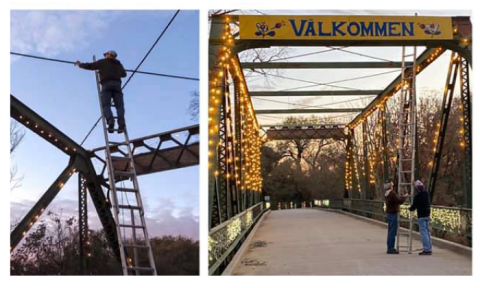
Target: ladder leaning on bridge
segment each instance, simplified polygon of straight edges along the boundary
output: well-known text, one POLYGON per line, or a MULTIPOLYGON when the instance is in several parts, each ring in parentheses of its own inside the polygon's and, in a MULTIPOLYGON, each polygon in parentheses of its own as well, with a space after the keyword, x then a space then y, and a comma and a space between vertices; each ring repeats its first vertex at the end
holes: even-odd
MULTIPOLYGON (((397 187, 399 196, 406 194, 410 195, 406 199, 406 204, 411 204, 414 196, 415 189, 414 185, 415 175, 416 137, 416 74, 417 70, 416 59, 416 46, 411 47, 410 51, 407 52, 407 47, 402 46, 402 66, 401 99, 400 105, 401 110, 398 121, 399 125, 399 139, 397 167, 398 177, 398 183, 397 187)), ((412 252, 413 212, 408 214, 409 229, 407 233, 399 229, 397 231, 397 239, 396 244, 398 252, 412 252), (407 244, 404 246, 400 245, 402 235, 406 236, 407 244), (400 250, 400 248, 406 248, 406 250, 400 250)), ((401 215, 399 212, 398 224, 400 227, 401 215)))
POLYGON ((108 181, 112 204, 113 214, 115 221, 118 238, 122 269, 124 275, 156 275, 156 269, 147 229, 144 213, 144 209, 141 197, 127 129, 119 133, 124 135, 125 141, 120 143, 110 141, 107 129, 107 125, 102 107, 101 90, 98 71, 95 72, 105 141, 105 155, 108 171, 108 181), (139 256, 148 256, 148 266, 140 266, 139 256), (122 156, 112 156, 112 145, 116 147, 115 152, 119 152, 122 156), (116 163, 124 164, 122 171, 117 169, 118 165, 113 164, 114 159, 116 163), (122 217, 127 210, 127 218, 123 217, 123 223, 120 222, 120 210, 122 213, 122 217), (131 229, 131 239, 127 239, 127 234, 125 229, 131 229), (126 151, 122 151, 119 147, 126 147, 126 151), (133 260, 129 256, 130 251, 133 255, 133 260), (125 186, 126 182, 129 183, 130 188, 125 186), (121 183, 121 187, 117 187, 117 183, 121 183), (122 203, 119 203, 119 196, 121 197, 122 203), (140 219, 140 223, 135 222, 136 219, 140 219), (129 199, 135 202, 131 204, 129 199), (139 240, 137 236, 141 237, 139 240))

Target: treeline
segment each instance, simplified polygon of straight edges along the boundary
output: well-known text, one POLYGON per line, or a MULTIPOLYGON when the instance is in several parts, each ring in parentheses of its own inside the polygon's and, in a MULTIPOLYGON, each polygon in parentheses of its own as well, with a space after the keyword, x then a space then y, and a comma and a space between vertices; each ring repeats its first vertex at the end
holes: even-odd
MULTIPOLYGON (((11 255, 11 275, 82 275, 80 266, 78 222, 75 217, 64 219, 60 215, 53 212, 47 212, 48 219, 41 221, 26 237, 20 247, 17 247, 11 255)), ((199 242, 182 236, 164 236, 151 238, 151 243, 158 275, 199 275, 199 242)), ((89 230, 89 244, 86 275, 121 275, 122 273, 120 265, 108 244, 103 231, 89 230)))

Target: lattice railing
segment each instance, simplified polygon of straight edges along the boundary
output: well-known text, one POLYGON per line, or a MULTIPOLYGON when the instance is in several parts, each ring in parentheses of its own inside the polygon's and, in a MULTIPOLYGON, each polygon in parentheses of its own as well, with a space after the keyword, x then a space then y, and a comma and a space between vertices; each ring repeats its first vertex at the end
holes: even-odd
MULTIPOLYGON (((472 210, 467 208, 454 207, 438 206, 432 205, 431 208, 431 217, 430 215, 432 229, 445 232, 456 234, 460 236, 471 237, 472 227, 472 210)), ((385 220, 386 213, 385 211, 386 207, 383 201, 356 199, 324 199, 320 200, 314 200, 315 206, 333 209, 338 209, 380 220, 385 220)), ((401 205, 400 210, 400 214, 402 218, 408 218, 408 205, 401 205)), ((414 213, 414 219, 416 219, 416 213, 414 213)))
POLYGON ((210 274, 214 274, 222 264, 227 264, 227 260, 231 255, 237 245, 244 237, 256 222, 264 210, 265 208, 264 202, 260 202, 228 220, 215 227, 210 230, 208 247, 209 257, 209 270, 210 274))

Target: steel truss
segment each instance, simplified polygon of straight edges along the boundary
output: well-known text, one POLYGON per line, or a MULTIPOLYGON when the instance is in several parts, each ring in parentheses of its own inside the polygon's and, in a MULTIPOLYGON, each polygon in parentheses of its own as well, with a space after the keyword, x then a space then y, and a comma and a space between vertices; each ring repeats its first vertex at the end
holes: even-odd
POLYGON ((348 137, 345 131, 345 125, 314 125, 310 126, 273 126, 266 130, 266 135, 268 140, 279 140, 302 139, 329 139, 342 140, 348 137))
MULTIPOLYGON (((74 173, 79 173, 79 228, 80 236, 79 243, 81 256, 89 257, 88 223, 87 212, 87 191, 89 192, 92 202, 95 207, 110 247, 120 261, 120 254, 115 223, 111 210, 111 206, 102 188, 106 185, 104 176, 105 170, 104 167, 98 175, 91 160, 95 158, 105 162, 97 153, 106 149, 102 147, 88 151, 74 141, 11 94, 10 98, 11 108, 11 117, 70 157, 67 166, 11 233, 11 253, 26 235, 30 229, 41 216, 55 197, 74 173)), ((142 175, 191 166, 199 164, 199 145, 198 140, 193 140, 192 136, 199 135, 199 126, 196 125, 140 138, 131 141, 131 145, 139 151, 143 148, 149 152, 139 152, 134 155, 135 163, 142 175), (186 140, 182 143, 175 134, 187 133, 186 140), (146 143, 155 139, 160 141, 155 148, 146 143), (162 148, 163 143, 168 143, 168 147, 162 148)), ((81 272, 88 273, 88 260, 82 257, 80 264, 81 272)), ((113 150, 118 149, 119 143, 111 146, 113 150)))
POLYGON ((464 179, 465 199, 465 203, 468 209, 472 207, 472 133, 471 126, 472 122, 471 115, 471 98, 469 70, 469 64, 466 58, 461 58, 460 71, 460 83, 461 95, 462 111, 463 115, 462 119, 464 127, 463 128, 463 145, 465 154, 464 159, 464 179))
MULTIPOLYGON (((199 125, 190 126, 130 140, 130 144, 137 174, 138 175, 143 175, 198 165, 199 161, 199 141, 194 137, 199 135, 199 125), (182 136, 186 139, 182 141, 180 136, 182 136), (149 144, 149 143, 158 141, 158 143, 149 144)), ((104 174, 106 170, 106 164, 104 154, 105 147, 99 147, 89 151, 89 156, 93 159, 99 160, 103 165, 100 174, 104 174)), ((110 150, 126 156, 127 150, 124 143, 110 145, 110 150)), ((113 164, 116 170, 121 171, 126 171, 125 162, 112 159, 113 164)))
POLYGON ((28 232, 28 231, 39 218, 70 177, 76 172, 81 172, 86 181, 85 184, 90 194, 91 198, 103 227, 109 245, 118 257, 118 244, 114 220, 107 199, 104 194, 101 185, 87 151, 43 118, 12 95, 10 96, 11 107, 11 117, 39 136, 59 149, 64 153, 70 156, 70 161, 67 167, 52 184, 50 187, 25 216, 11 234, 11 252, 13 250, 28 232))
POLYGON ((87 204, 88 192, 86 185, 86 180, 80 172, 78 175, 78 184, 79 198, 78 202, 79 206, 78 213, 79 211, 79 243, 80 265, 80 273, 84 275, 88 273, 88 262, 87 258, 90 257, 89 244, 90 246, 89 239, 88 216, 88 208, 87 204))
MULTIPOLYGON (((209 228, 215 227, 256 204, 260 199, 261 188, 258 184, 258 176, 261 172, 259 166, 260 148, 263 143, 259 143, 260 136, 258 123, 254 114, 250 97, 247 90, 243 73, 240 68, 240 64, 237 57, 229 54, 228 45, 212 45, 210 49, 210 79, 215 79, 210 84, 209 123, 209 228)), ((227 37, 229 29, 223 25, 221 29, 215 29, 211 32, 227 37)))

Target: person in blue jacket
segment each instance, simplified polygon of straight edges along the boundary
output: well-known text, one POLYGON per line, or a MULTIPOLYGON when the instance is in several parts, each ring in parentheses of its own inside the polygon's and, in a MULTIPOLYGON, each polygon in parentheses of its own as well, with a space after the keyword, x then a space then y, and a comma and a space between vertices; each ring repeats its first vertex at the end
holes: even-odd
POLYGON ((419 180, 415 180, 415 186, 418 192, 415 196, 412 204, 409 208, 410 211, 417 211, 417 216, 420 234, 423 247, 423 251, 418 254, 421 255, 432 255, 432 247, 430 233, 429 229, 430 215, 430 198, 428 193, 425 188, 424 184, 419 180))

